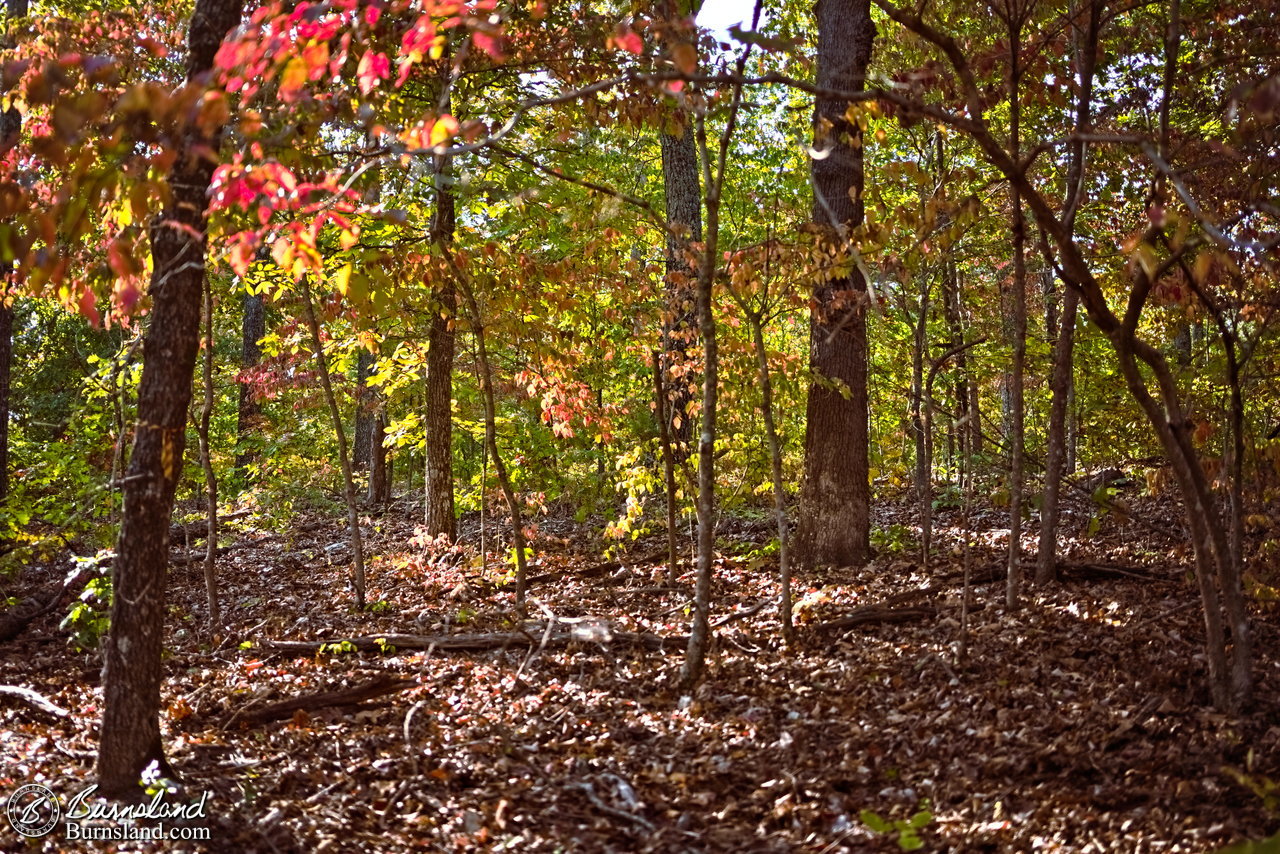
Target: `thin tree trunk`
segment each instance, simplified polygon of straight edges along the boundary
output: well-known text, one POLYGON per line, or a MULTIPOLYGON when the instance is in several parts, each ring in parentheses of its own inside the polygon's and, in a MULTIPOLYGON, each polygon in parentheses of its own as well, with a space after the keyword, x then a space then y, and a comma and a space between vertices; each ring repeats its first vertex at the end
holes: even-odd
MULTIPOLYGON (((246 370, 256 367, 261 359, 260 341, 265 335, 265 309, 264 298, 261 293, 247 293, 243 297, 242 344, 241 369, 246 370)), ((261 406, 255 398, 250 383, 242 381, 239 388, 239 400, 237 418, 237 444, 242 448, 237 452, 235 464, 237 471, 242 478, 247 478, 247 469, 254 456, 243 448, 249 436, 256 428, 255 422, 260 414, 261 406)))
POLYGON ((203 397, 198 424, 198 435, 201 466, 205 477, 206 493, 206 551, 204 563, 204 576, 209 613, 209 631, 211 635, 222 627, 215 560, 217 548, 218 518, 217 504, 218 484, 211 460, 210 426, 214 405, 213 374, 214 351, 213 300, 211 286, 206 275, 204 284, 203 307, 203 320, 205 331, 203 370, 203 397))
POLYGON ((303 277, 301 289, 306 317, 317 361, 323 393, 330 413, 338 445, 339 458, 344 480, 344 498, 347 508, 350 542, 353 554, 353 584, 357 609, 363 610, 365 606, 365 573, 362 535, 359 524, 359 512, 352 465, 344 425, 344 421, 333 390, 328 361, 324 348, 320 328, 308 277, 303 277))
MULTIPOLYGON (((1045 470, 1045 487, 1043 495, 1035 580, 1038 585, 1048 584, 1056 577, 1057 537, 1060 509, 1060 484, 1069 454, 1068 411, 1074 385, 1074 331, 1078 310, 1078 295, 1074 289, 1065 288, 1053 355, 1052 394, 1048 431, 1045 470)), ((1076 134, 1088 133, 1091 122, 1092 96, 1100 22, 1097 0, 1088 0, 1087 22, 1074 24, 1076 63, 1079 79, 1075 124, 1076 134)), ((1068 170, 1064 225, 1073 240, 1083 184, 1087 146, 1083 141, 1077 140, 1072 143, 1068 170)), ((1073 14, 1078 16, 1084 10, 1078 7, 1073 14)))
POLYGON ((927 277, 920 296, 917 321, 914 329, 912 357, 912 382, 910 422, 915 444, 915 482, 921 531, 921 561, 923 569, 928 570, 932 522, 931 515, 931 493, 932 465, 930 443, 926 426, 924 375, 924 364, 927 348, 927 322, 929 307, 929 287, 927 277))
MULTIPOLYGON (((810 367, 819 380, 810 384, 806 407, 805 460, 795 552, 801 564, 863 565, 869 554, 869 501, 866 303, 866 282, 856 265, 848 276, 835 275, 815 286, 810 321, 810 367)), ((847 118, 848 101, 818 96, 815 107, 815 148, 824 150, 824 156, 811 160, 811 175, 814 191, 813 217, 830 249, 844 255, 854 230, 863 223, 863 149, 860 129, 847 118)), ((853 92, 862 91, 875 33, 868 0, 819 0, 817 5, 818 39, 816 84, 823 89, 853 92)))
POLYGON ((671 438, 667 413, 668 403, 667 394, 663 380, 662 354, 655 350, 653 354, 653 370, 655 385, 655 413, 658 426, 665 482, 665 495, 668 553, 668 576, 674 579, 678 558, 677 535, 677 506, 675 469, 671 438))
MULTIPOLYGON (((11 417, 11 379, 13 352, 13 295, 10 283, 13 267, 12 261, 0 262, 0 506, 7 502, 9 491, 9 428, 11 417)), ((12 106, 0 116, 0 151, 7 151, 17 144, 21 126, 22 117, 16 106, 12 106)), ((28 0, 6 0, 6 25, 28 15, 28 0)), ((14 47, 11 36, 6 33, 3 46, 6 50, 14 47)))
MULTIPOLYGON (((742 99, 742 84, 733 86, 732 100, 714 164, 708 147, 705 116, 700 116, 697 123, 698 152, 702 163, 707 221, 707 233, 699 265, 696 293, 700 335, 703 351, 703 387, 701 433, 699 439, 697 512, 699 524, 693 622, 680 678, 682 686, 692 687, 701 679, 710 642, 710 617, 716 519, 715 484, 715 449, 718 397, 718 344, 713 298, 713 289, 718 263, 719 214, 725 176, 728 149, 735 130, 742 99)), ((750 52, 749 44, 737 60, 737 74, 741 78, 750 52)), ((753 31, 758 24, 762 0, 756 0, 752 23, 753 31)))
MULTIPOLYGON (((1026 350, 1026 261, 1025 257, 1026 225, 1023 213, 1021 194, 1016 186, 1011 186, 1013 273, 1013 311, 1011 335, 1012 359, 1009 394, 1011 423, 1010 448, 1009 516, 1010 522, 1006 606, 1010 608, 1019 607, 1022 581, 1021 552, 1022 499, 1024 471, 1024 402, 1023 397, 1026 350)), ((1026 13, 1019 0, 1009 0, 1008 34, 1011 47, 1009 87, 1010 111, 1010 156, 1016 162, 1020 157, 1020 87, 1021 69, 1019 51, 1021 33, 1026 13)))
MULTIPOLYGON (((486 444, 494 462, 494 466, 512 521, 516 569, 516 604, 519 609, 523 609, 526 597, 527 571, 526 540, 524 535, 522 513, 505 464, 498 447, 496 437, 496 399, 493 387, 491 364, 486 345, 485 330, 477 301, 470 286, 462 277, 461 271, 455 265, 454 270, 469 311, 479 359, 481 389, 484 408, 486 444)), ((481 500, 483 505, 483 482, 481 500)))
MULTIPOLYGON (((215 164, 209 153, 220 149, 221 128, 207 129, 192 123, 177 136, 174 163, 169 172, 170 204, 151 224, 152 270, 150 320, 144 341, 135 442, 124 487, 124 512, 115 568, 110 634, 104 647, 104 705, 97 766, 101 794, 111 797, 138 796, 141 773, 153 761, 167 772, 159 728, 161 665, 170 520, 176 484, 181 475, 187 415, 199 338, 201 290, 204 277, 207 194, 215 164)), ((197 0, 188 29, 186 80, 193 85, 209 71, 222 40, 241 20, 242 0, 197 0)))
POLYGON ((775 423, 772 384, 763 334, 763 317, 758 313, 747 312, 746 316, 751 329, 762 393, 762 413, 770 456, 772 485, 774 494, 774 509, 779 541, 779 611, 784 641, 789 647, 794 644, 795 636, 792 615, 791 573, 785 487, 783 479, 783 465, 782 447, 775 423))
MULTIPOLYGON (((967 353, 957 354, 955 378, 952 385, 955 409, 958 417, 954 428, 957 454, 959 458, 959 479, 962 483, 967 477, 972 464, 971 457, 976 452, 972 438, 972 424, 976 416, 970 405, 967 353)), ((951 341, 956 344, 964 339, 965 330, 962 321, 961 302, 963 297, 959 290, 954 261, 949 259, 944 262, 942 288, 943 309, 951 341)))

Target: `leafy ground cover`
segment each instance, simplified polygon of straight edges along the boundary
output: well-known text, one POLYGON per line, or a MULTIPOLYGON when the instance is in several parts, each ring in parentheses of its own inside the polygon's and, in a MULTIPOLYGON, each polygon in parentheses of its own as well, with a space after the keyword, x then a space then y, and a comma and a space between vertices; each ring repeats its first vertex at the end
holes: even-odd
MULTIPOLYGON (((722 524, 715 657, 706 681, 690 695, 675 684, 683 645, 655 640, 684 634, 693 573, 665 576, 657 540, 643 540, 609 563, 573 522, 543 521, 528 621, 517 618, 512 592, 467 549, 435 550, 413 542, 417 509, 402 505, 371 519, 370 612, 351 610, 341 524, 319 518, 270 534, 241 519, 220 565, 228 626, 211 642, 203 632, 204 592, 198 565, 177 563, 171 582, 164 702, 169 752, 190 793, 210 792, 211 850, 338 852, 426 850, 729 851, 1207 851, 1280 829, 1275 780, 1280 780, 1280 618, 1274 608, 1254 603, 1258 701, 1236 719, 1207 711, 1198 602, 1181 550, 1155 531, 1178 526, 1176 509, 1154 498, 1138 504, 1142 521, 1109 516, 1096 536, 1067 548, 1065 582, 1011 613, 1002 606, 1000 510, 975 514, 967 656, 958 661, 962 592, 958 510, 942 511, 940 552, 925 573, 912 550, 906 503, 878 510, 880 555, 865 569, 838 568, 800 577, 796 649, 781 646, 767 524, 735 519, 722 524), (274 702, 373 685, 388 691, 363 703, 260 714, 274 702), (272 641, 324 642, 321 652, 280 651, 272 641), (870 620, 849 630, 823 627, 851 612, 870 620), (355 637, 384 638, 367 650, 340 641, 355 637), (446 635, 490 649, 447 649, 446 635), (900 622, 864 607, 887 604, 900 622)), ((100 702, 97 653, 75 652, 52 614, 2 651, 0 682, 33 689, 70 714, 64 718, 0 696, 0 750, 5 788, 40 779, 70 791, 91 780, 100 702)), ((64 571, 52 566, 28 571, 28 585, 64 571)), ((45 851, 68 844, 49 837, 45 851)))

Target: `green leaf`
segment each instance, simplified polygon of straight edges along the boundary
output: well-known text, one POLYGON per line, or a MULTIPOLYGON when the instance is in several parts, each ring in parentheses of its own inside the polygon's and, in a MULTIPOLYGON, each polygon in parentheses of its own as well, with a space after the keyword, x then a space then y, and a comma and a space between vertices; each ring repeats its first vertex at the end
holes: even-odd
POLYGON ((876 833, 888 833, 893 829, 891 825, 883 819, 875 812, 870 810, 862 810, 859 814, 860 820, 870 829, 876 833))

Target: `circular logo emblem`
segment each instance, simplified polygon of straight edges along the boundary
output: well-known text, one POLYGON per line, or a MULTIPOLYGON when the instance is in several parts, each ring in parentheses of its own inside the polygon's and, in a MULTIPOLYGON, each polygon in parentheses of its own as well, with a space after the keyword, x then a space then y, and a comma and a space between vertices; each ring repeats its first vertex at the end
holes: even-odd
POLYGON ((60 806, 54 792, 46 786, 38 784, 26 784, 17 789, 8 799, 6 813, 11 826, 22 836, 36 838, 44 836, 53 830, 59 821, 61 814, 60 806))

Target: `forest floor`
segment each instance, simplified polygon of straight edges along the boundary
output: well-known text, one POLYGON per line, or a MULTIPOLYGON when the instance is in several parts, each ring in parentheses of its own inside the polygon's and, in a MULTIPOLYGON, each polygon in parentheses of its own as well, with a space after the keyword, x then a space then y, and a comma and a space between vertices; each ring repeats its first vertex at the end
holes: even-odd
MULTIPOLYGON (((906 534, 915 517, 906 502, 877 508, 879 555, 868 567, 802 574, 796 581, 798 644, 783 648, 776 606, 776 560, 759 553, 772 536, 765 521, 726 520, 721 527, 714 621, 741 616, 720 627, 705 680, 690 696, 676 684, 684 648, 651 637, 684 635, 694 574, 663 575, 662 537, 643 538, 612 563, 574 522, 542 519, 527 623, 516 618, 513 591, 493 579, 466 548, 435 553, 413 542, 417 511, 405 504, 368 519, 370 611, 352 608, 344 525, 336 519, 299 520, 284 534, 254 531, 248 519, 229 523, 219 570, 227 627, 209 640, 200 565, 177 564, 171 584, 163 706, 168 754, 183 780, 179 802, 206 794, 210 842, 165 843, 174 850, 317 852, 438 850, 585 851, 959 851, 1206 851, 1280 830, 1280 607, 1253 602, 1256 703, 1243 717, 1219 715, 1207 706, 1197 591, 1189 578, 1187 549, 1153 531, 1183 529, 1170 499, 1133 499, 1145 525, 1109 514, 1092 538, 1064 540, 1065 581, 1008 612, 998 572, 1008 532, 1003 510, 974 514, 973 599, 966 660, 957 661, 962 581, 956 510, 940 513, 938 555, 924 572, 906 534), (277 701, 368 685, 387 693, 358 706, 267 709, 277 701), (902 620, 828 631, 820 625, 868 605, 888 603, 902 620), (274 641, 328 642, 323 652, 280 651, 274 641), (356 637, 387 638, 365 650, 334 642, 356 637)), ((43 781, 66 798, 91 782, 101 695, 98 654, 74 652, 51 614, 0 651, 0 684, 29 687, 69 713, 65 718, 0 694, 0 787, 43 781)), ((2 850, 107 850, 55 834, 29 844, 0 824, 2 850)), ((29 568, 24 582, 36 587, 66 574, 63 565, 29 568)), ((1082 501, 1064 527, 1071 535, 1086 528, 1091 511, 1082 501)))

